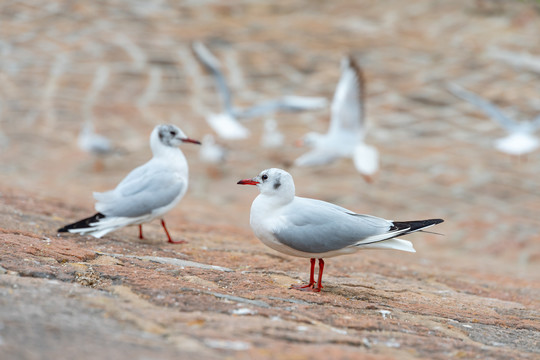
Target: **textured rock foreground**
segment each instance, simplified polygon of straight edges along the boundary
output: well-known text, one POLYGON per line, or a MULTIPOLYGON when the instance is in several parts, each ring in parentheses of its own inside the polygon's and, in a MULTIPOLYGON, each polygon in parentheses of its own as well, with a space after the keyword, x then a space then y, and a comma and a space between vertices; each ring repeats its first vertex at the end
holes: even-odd
POLYGON ((374 358, 535 358, 539 356, 540 314, 538 310, 539 285, 518 278, 490 276, 488 268, 481 272, 445 271, 433 267, 387 262, 384 256, 352 256, 328 261, 328 272, 324 291, 318 295, 289 290, 287 285, 302 281, 307 275, 307 262, 291 260, 267 251, 246 232, 229 228, 188 226, 180 231, 190 244, 179 246, 166 244, 158 224, 148 227, 149 240, 138 241, 133 228, 118 232, 104 239, 85 237, 56 237, 54 231, 66 215, 66 206, 29 198, 21 193, 3 192, 0 210, 2 223, 0 249, 0 291, 1 347, 4 358, 140 358, 278 358, 288 359, 317 358, 350 358, 364 353, 374 358))
POLYGON ((516 120, 532 119, 539 114, 540 14, 536 1, 353 0, 99 1, 53 0, 0 1, 0 359, 170 359, 218 358, 271 359, 422 358, 539 359, 540 295, 540 150, 523 159, 511 158, 494 150, 493 141, 506 135, 502 127, 446 90, 451 81, 487 98, 516 120), (211 132, 204 115, 221 111, 212 78, 196 61, 189 47, 192 41, 203 41, 221 62, 238 107, 286 95, 332 97, 340 72, 341 56, 351 53, 363 68, 366 82, 367 143, 379 149, 382 168, 371 184, 365 183, 347 158, 323 168, 296 168, 289 165, 306 150, 293 145, 306 131, 327 131, 330 110, 274 115, 286 143, 272 151, 259 146, 264 118, 245 123, 253 135, 244 141, 218 141, 228 149, 228 162, 216 167, 201 162, 197 147, 183 147, 190 166, 190 185, 184 200, 165 217, 174 240, 188 240, 187 245, 169 245, 158 222, 145 226, 146 240, 140 242, 136 228, 123 229, 99 239, 71 236, 56 237, 56 228, 94 213, 91 192, 111 190, 130 170, 149 159, 148 136, 155 124, 173 122, 199 141, 211 132), (326 260, 324 291, 317 295, 288 290, 290 284, 308 280, 309 261, 279 255, 256 240, 248 226, 249 206, 258 191, 235 185, 239 179, 250 177, 269 167, 285 167, 294 176, 298 195, 322 199, 359 212, 397 220, 445 218, 434 230, 445 236, 418 233, 408 236, 418 253, 372 251, 326 260), (94 172, 94 159, 77 149, 77 134, 87 117, 93 117, 97 130, 124 150, 104 160, 103 172, 94 172), (99 92, 99 74, 109 74, 99 92))

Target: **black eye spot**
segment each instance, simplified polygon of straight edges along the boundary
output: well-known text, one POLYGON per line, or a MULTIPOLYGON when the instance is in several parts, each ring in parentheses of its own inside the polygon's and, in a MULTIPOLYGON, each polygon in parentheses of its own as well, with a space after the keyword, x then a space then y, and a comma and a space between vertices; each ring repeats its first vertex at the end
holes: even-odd
POLYGON ((263 174, 265 175, 261 175, 263 176, 261 177, 263 181, 266 181, 268 179, 268 175, 267 174, 263 174))
POLYGON ((170 131, 170 135, 175 136, 176 136, 177 132, 176 134, 176 131, 172 130, 170 131))

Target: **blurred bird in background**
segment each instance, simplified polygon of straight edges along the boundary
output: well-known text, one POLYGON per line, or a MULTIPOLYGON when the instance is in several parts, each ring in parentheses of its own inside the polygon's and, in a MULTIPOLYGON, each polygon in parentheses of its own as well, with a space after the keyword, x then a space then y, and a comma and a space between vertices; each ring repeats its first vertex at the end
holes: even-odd
POLYGON ((473 93, 454 83, 450 83, 446 86, 450 92, 456 96, 469 102, 483 112, 497 123, 508 132, 508 136, 496 140, 494 145, 496 149, 507 154, 520 157, 525 155, 537 149, 540 145, 538 138, 533 135, 540 127, 540 115, 531 121, 521 122, 515 121, 504 114, 500 109, 490 102, 483 98, 473 93))
POLYGON ((103 159, 104 157, 113 153, 114 149, 110 140, 106 137, 95 132, 93 122, 91 121, 85 121, 78 136, 78 145, 81 150, 93 156, 94 158, 94 171, 102 171, 104 167, 103 159))
POLYGON ((109 78, 110 72, 108 66, 102 65, 97 69, 89 91, 83 103, 82 111, 84 122, 78 136, 78 148, 94 157, 94 171, 103 171, 104 165, 103 159, 116 151, 111 141, 106 137, 95 132, 93 109, 100 93, 106 85, 109 78))
POLYGON ((264 148, 277 148, 283 145, 284 141, 284 136, 278 129, 276 120, 273 118, 267 118, 264 123, 263 134, 262 132, 260 144, 264 148))
POLYGON ((326 134, 312 132, 308 133, 300 140, 300 144, 314 148, 295 160, 294 165, 299 166, 315 166, 326 165, 342 157, 352 158, 356 169, 368 182, 372 182, 374 174, 378 171, 379 165, 378 152, 375 148, 364 143, 366 131, 365 122, 365 107, 364 103, 365 93, 364 79, 361 68, 351 56, 347 56, 342 59, 341 66, 341 76, 336 89, 331 107, 331 117, 330 126, 326 134))
POLYGON ((245 139, 250 135, 250 131, 237 120, 242 119, 247 119, 262 116, 269 113, 274 113, 280 111, 297 111, 323 109, 327 104, 327 99, 320 97, 286 96, 281 98, 264 102, 248 108, 238 108, 233 105, 232 94, 229 88, 222 72, 220 63, 204 44, 200 42, 193 42, 192 47, 193 51, 197 58, 212 75, 215 81, 217 91, 222 101, 223 111, 218 114, 209 114, 206 119, 208 123, 221 138, 229 140, 245 139))

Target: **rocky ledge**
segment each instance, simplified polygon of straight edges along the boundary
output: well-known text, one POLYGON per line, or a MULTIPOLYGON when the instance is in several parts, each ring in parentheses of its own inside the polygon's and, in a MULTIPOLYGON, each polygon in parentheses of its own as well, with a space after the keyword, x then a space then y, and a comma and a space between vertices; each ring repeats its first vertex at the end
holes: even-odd
POLYGON ((221 226, 195 226, 173 227, 172 231, 190 242, 181 246, 165 243, 158 223, 149 225, 146 240, 138 240, 135 229, 124 229, 102 239, 72 236, 56 237, 55 229, 67 219, 82 214, 82 210, 70 208, 63 203, 28 196, 22 193, 6 191, 2 193, 0 240, 0 345, 3 355, 10 359, 65 358, 208 358, 308 359, 351 358, 364 354, 366 358, 490 358, 494 359, 537 358, 540 353, 539 284, 523 278, 493 275, 488 268, 473 271, 418 264, 394 253, 370 252, 329 260, 324 291, 316 294, 290 290, 288 285, 306 280, 308 261, 278 255, 262 246, 247 230, 221 226))

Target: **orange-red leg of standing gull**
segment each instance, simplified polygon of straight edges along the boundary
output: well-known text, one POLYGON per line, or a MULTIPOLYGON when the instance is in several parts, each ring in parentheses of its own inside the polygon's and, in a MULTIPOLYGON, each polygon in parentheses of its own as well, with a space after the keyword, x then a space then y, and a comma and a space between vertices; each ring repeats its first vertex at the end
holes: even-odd
POLYGON ((161 223, 168 238, 168 242, 174 244, 180 244, 185 243, 187 242, 183 240, 175 241, 172 240, 166 227, 165 223, 163 219, 161 219, 161 223))
POLYGON ((310 280, 308 284, 304 285, 291 285, 290 289, 302 290, 300 291, 316 292, 320 292, 322 288, 322 278, 324 266, 324 262, 323 259, 319 259, 319 271, 318 278, 317 287, 315 287, 314 273, 315 263, 316 258, 311 258, 310 261, 311 265, 310 276, 310 280))
POLYGON ((137 225, 139 226, 139 239, 144 239, 142 230, 142 226, 141 224, 137 225))

